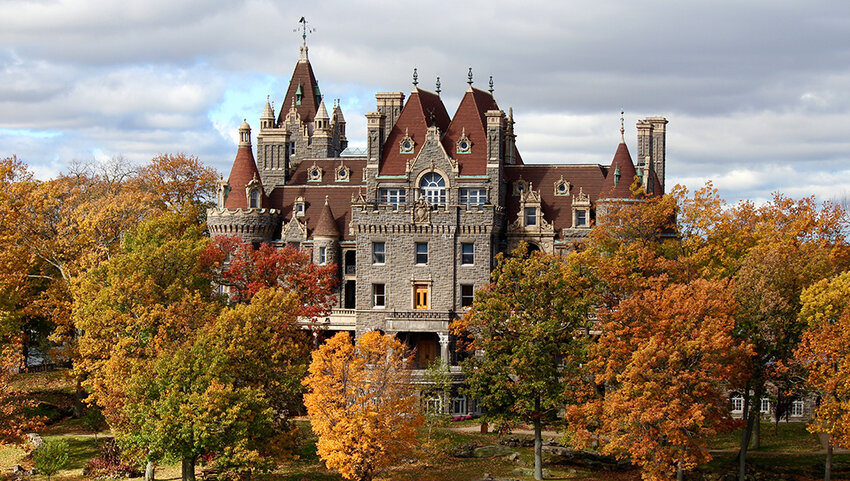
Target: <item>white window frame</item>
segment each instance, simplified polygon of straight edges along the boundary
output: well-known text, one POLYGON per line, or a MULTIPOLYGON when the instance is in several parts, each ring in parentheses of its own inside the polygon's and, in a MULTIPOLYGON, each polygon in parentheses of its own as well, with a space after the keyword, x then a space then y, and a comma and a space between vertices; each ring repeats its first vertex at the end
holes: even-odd
POLYGON ((576 209, 575 213, 576 215, 576 222, 574 227, 584 227, 589 224, 588 219, 589 212, 585 209, 576 209), (581 215, 585 218, 580 220, 579 216, 581 215))
POLYGON ((528 227, 533 227, 538 225, 538 211, 536 207, 525 207, 523 213, 524 225, 528 227))
POLYGON ((760 413, 766 414, 771 412, 771 402, 769 398, 762 397, 760 401, 760 413))
POLYGON ((384 265, 386 262, 386 246, 385 242, 381 241, 372 241, 372 264, 377 265, 384 265))
POLYGON ((790 415, 792 417, 801 417, 805 415, 805 402, 799 399, 795 399, 797 400, 792 401, 790 415))
POLYGON ((461 243, 461 265, 474 265, 475 259, 474 243, 461 243), (465 252, 467 248, 471 251, 469 252, 465 252))
POLYGON ((740 394, 735 394, 730 398, 731 406, 731 413, 743 413, 744 397, 740 394))
POLYGON ((416 242, 414 254, 415 258, 414 260, 416 265, 427 265, 429 258, 429 249, 428 242, 416 242))
POLYGON ((322 265, 326 265, 327 263, 327 247, 325 246, 320 246, 319 249, 319 264, 322 265))
POLYGON ((397 209, 400 204, 406 203, 406 190, 403 188, 379 188, 379 198, 378 200, 380 204, 393 205, 394 209, 397 209))
POLYGON ((446 205, 446 181, 441 175, 436 172, 427 172, 421 179, 419 183, 419 188, 420 196, 426 200, 431 205, 446 205))
POLYGON ((386 285, 382 283, 372 283, 372 308, 386 308, 386 285))
POLYGON ((482 205, 487 203, 487 193, 485 188, 459 188, 459 204, 464 205, 468 207, 474 205, 482 205))

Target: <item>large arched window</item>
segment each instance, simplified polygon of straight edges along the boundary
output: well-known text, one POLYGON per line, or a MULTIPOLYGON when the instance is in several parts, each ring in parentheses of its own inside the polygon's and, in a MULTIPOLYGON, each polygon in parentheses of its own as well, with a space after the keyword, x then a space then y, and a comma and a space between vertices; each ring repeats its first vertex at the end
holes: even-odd
POLYGON ((446 203, 446 195, 445 180, 438 174, 434 172, 431 172, 424 175, 420 181, 420 195, 428 202, 433 205, 441 205, 446 203))

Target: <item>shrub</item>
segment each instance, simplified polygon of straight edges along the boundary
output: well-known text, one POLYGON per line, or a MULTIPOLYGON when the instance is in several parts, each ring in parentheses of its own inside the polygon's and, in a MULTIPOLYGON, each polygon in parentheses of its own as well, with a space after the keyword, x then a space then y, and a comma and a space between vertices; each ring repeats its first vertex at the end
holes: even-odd
POLYGON ((45 441, 33 454, 33 464, 38 473, 46 475, 49 481, 51 476, 55 474, 66 466, 68 462, 69 452, 69 448, 67 443, 63 441, 45 441))
POLYGON ((87 477, 96 479, 138 477, 143 473, 122 461, 120 448, 114 440, 110 439, 101 446, 99 455, 89 460, 83 470, 83 475, 87 477))

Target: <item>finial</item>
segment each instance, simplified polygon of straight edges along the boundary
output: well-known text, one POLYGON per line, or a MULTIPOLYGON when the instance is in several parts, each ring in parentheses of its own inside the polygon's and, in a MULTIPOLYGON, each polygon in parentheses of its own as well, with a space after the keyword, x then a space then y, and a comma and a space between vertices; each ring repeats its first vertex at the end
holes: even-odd
POLYGON ((301 25, 292 31, 297 31, 301 30, 302 34, 302 44, 300 48, 300 54, 299 61, 308 61, 308 50, 306 42, 307 33, 312 33, 316 30, 307 26, 308 22, 306 21, 305 17, 302 16, 299 21, 301 25))
POLYGON ((439 96, 441 92, 441 87, 440 78, 441 77, 437 76, 436 81, 436 92, 438 95, 439 96))
POLYGON ((624 136, 624 112, 625 111, 621 110, 621 119, 620 117, 621 124, 620 128, 621 138, 621 143, 625 143, 624 136))
POLYGON ((412 82, 415 88, 418 84, 418 75, 417 68, 414 68, 413 75, 413 82, 412 82))
POLYGON ((469 67, 468 74, 468 81, 467 83, 471 86, 473 83, 473 78, 472 67, 469 67))
POLYGON ((490 75, 489 80, 489 93, 492 95, 494 91, 494 86, 493 77, 494 76, 490 75))
POLYGON ((329 197, 327 194, 325 197, 325 205, 329 204, 329 197))

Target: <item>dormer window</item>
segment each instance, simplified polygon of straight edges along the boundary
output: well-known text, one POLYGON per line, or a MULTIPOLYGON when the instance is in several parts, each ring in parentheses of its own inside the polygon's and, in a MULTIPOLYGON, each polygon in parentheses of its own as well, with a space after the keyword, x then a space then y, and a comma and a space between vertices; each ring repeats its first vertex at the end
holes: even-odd
POLYGON ((249 202, 249 209, 256 209, 260 208, 260 195, 258 190, 254 189, 250 191, 249 202))
POLYGON ((554 187, 554 196, 565 196, 569 195, 571 187, 570 183, 561 176, 559 180, 555 182, 554 187))
POLYGON ((349 182, 351 171, 348 167, 344 165, 341 160, 339 165, 335 168, 335 182, 349 182))
POLYGON ((472 144, 465 132, 465 127, 460 138, 457 142, 456 149, 456 153, 461 154, 467 154, 471 153, 471 148, 472 144))
POLYGON ((524 210, 524 223, 526 227, 537 226, 537 207, 525 207, 524 210))
POLYGON ((307 172, 308 182, 320 182, 322 179, 323 171, 314 161, 313 165, 308 168, 307 172))
POLYGON ((301 83, 299 82, 295 96, 296 105, 301 105, 302 103, 303 93, 301 83))
POLYGON ((519 196, 528 189, 528 182, 521 178, 515 182, 513 188, 513 195, 519 196))
POLYGON ((400 153, 405 154, 412 154, 414 151, 415 143, 408 133, 406 128, 404 137, 401 140, 399 144, 400 153))
POLYGON ((305 214, 305 202, 303 197, 299 197, 295 200, 293 210, 294 208, 294 215, 297 217, 303 217, 305 214))

